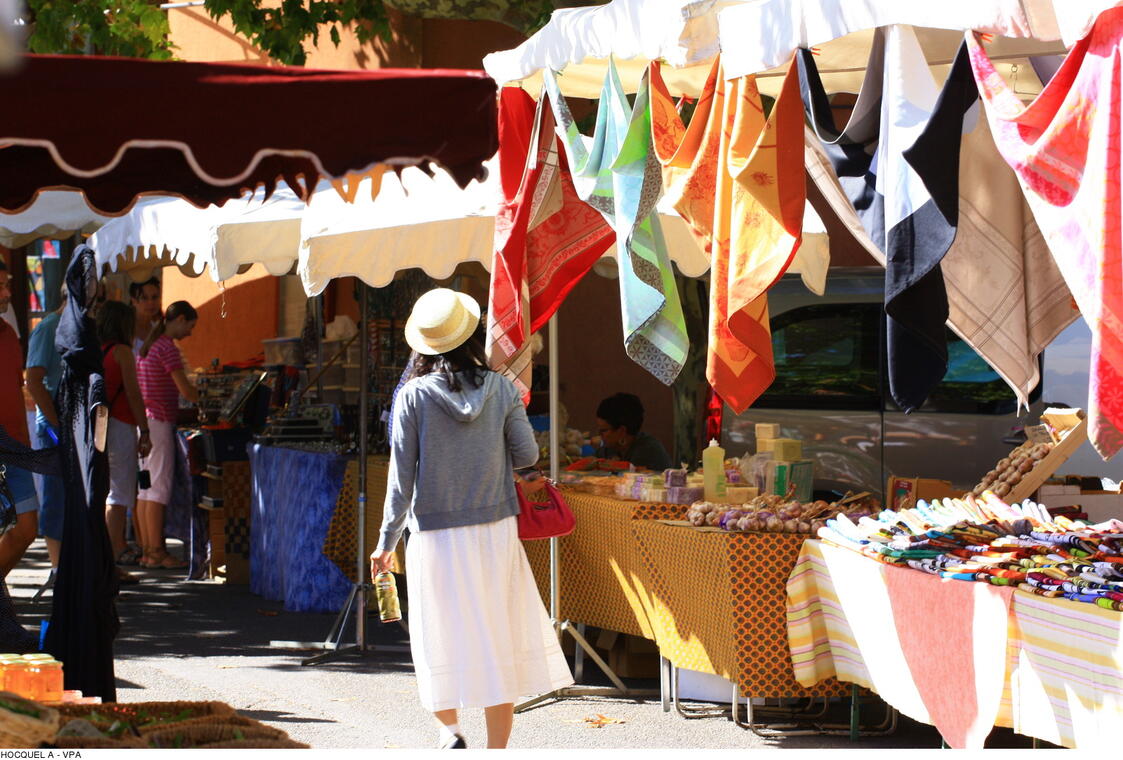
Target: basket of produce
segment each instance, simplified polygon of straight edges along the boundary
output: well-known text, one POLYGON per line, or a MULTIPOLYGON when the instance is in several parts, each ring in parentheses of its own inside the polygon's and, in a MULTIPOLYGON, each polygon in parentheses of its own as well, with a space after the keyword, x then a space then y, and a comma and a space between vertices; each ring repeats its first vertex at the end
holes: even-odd
POLYGON ((59 711, 64 720, 79 718, 86 720, 108 737, 118 737, 133 734, 141 735, 173 725, 221 718, 227 721, 246 720, 239 717, 230 705, 220 702, 148 702, 66 705, 60 706, 59 711))
POLYGON ((9 692, 0 692, 0 748, 35 748, 53 739, 58 730, 59 718, 58 711, 9 692))
POLYGON ((234 741, 243 742, 242 747, 257 747, 268 741, 288 740, 288 736, 284 731, 256 722, 256 725, 234 725, 226 723, 213 722, 174 726, 168 726, 158 731, 154 731, 143 737, 148 747, 161 749, 174 748, 195 748, 234 741))

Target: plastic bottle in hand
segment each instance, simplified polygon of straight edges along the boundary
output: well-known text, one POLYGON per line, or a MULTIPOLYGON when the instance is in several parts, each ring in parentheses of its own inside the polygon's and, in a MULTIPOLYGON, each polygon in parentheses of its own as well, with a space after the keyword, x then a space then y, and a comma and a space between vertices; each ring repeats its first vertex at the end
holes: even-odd
POLYGON ((401 619, 400 606, 396 586, 396 581, 392 573, 386 571, 376 574, 374 582, 381 622, 386 623, 395 622, 401 619))
POLYGON ((704 497, 707 502, 724 502, 726 496, 725 451, 715 439, 711 439, 708 447, 704 449, 702 454, 704 497))

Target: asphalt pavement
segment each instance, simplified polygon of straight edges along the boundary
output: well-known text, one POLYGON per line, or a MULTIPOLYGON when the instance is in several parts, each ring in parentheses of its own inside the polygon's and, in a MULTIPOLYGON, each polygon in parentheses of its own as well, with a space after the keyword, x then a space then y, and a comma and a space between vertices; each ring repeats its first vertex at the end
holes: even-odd
MULTIPOLYGON (((397 624, 383 625, 371 614, 368 629, 369 654, 305 667, 300 660, 317 653, 313 648, 297 649, 277 644, 324 641, 335 615, 285 612, 282 605, 251 594, 248 588, 207 581, 187 582, 178 573, 130 568, 142 578, 140 584, 124 586, 117 605, 123 628, 117 640, 116 667, 119 701, 216 700, 227 702, 243 714, 287 731, 292 738, 318 748, 428 748, 436 745, 436 722, 419 704, 409 652, 387 650, 407 644, 405 631, 397 624)), ((939 748, 941 739, 934 729, 901 716, 896 734, 884 737, 808 736, 764 739, 722 717, 690 719, 663 710, 658 696, 644 701, 598 697, 570 697, 553 700, 516 716, 511 748, 597 749, 602 748, 825 748, 858 749, 939 748)), ((36 602, 31 599, 49 572, 43 541, 38 540, 7 581, 22 623, 33 628, 50 613, 50 592, 36 602)), ((484 746, 483 711, 466 711, 460 719, 470 747, 484 746)), ((1028 749, 1030 740, 997 728, 987 746, 1028 749)), ((608 684, 595 666, 586 665, 584 682, 591 685, 608 684)), ((658 681, 630 681, 628 685, 658 690, 658 681)), ((878 718, 883 707, 870 704, 864 708, 878 718)), ((839 716, 844 719, 846 706, 838 705, 839 716)))

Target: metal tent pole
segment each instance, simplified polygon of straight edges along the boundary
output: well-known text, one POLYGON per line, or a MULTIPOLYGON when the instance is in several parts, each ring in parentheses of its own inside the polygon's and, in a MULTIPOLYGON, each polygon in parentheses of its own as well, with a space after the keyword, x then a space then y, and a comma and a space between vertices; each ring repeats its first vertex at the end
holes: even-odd
MULTIPOLYGON (((369 403, 368 372, 369 367, 368 286, 360 280, 359 285, 361 295, 359 328, 360 332, 359 401, 359 426, 357 504, 357 539, 356 580, 352 585, 349 597, 337 617, 332 629, 323 645, 328 651, 303 660, 301 665, 310 665, 333 661, 349 654, 365 655, 368 650, 365 639, 366 629, 366 608, 367 592, 372 587, 366 577, 367 569, 365 550, 365 529, 366 525, 368 424, 369 403), (355 645, 339 647, 349 613, 355 609, 355 645)), ((381 651, 409 651, 409 646, 393 645, 378 646, 381 651)))
MULTIPOLYGON (((523 712, 547 701, 582 696, 622 697, 639 700, 645 697, 660 695, 658 690, 645 690, 629 689, 579 631, 576 624, 568 620, 561 620, 560 601, 560 571, 559 538, 549 538, 550 612, 552 623, 559 636, 567 633, 573 637, 575 642, 598 666, 615 686, 609 687, 566 687, 533 697, 516 705, 515 712, 523 712)), ((556 313, 548 321, 549 401, 550 429, 550 478, 556 482, 560 473, 560 441, 561 437, 559 399, 560 369, 558 355, 558 317, 556 313)))

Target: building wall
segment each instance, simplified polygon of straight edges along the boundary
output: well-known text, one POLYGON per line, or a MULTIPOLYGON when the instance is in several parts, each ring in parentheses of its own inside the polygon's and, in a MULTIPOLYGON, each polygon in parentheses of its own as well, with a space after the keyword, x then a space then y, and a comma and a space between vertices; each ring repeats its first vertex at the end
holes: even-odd
POLYGON ((209 366, 216 357, 221 364, 249 359, 262 352, 261 340, 277 336, 279 305, 279 278, 272 276, 260 265, 254 265, 250 270, 226 281, 224 285, 214 283, 206 273, 199 277, 187 277, 174 267, 164 267, 162 279, 162 304, 164 308, 176 300, 186 300, 199 311, 199 320, 191 337, 178 342, 189 371, 209 366))

